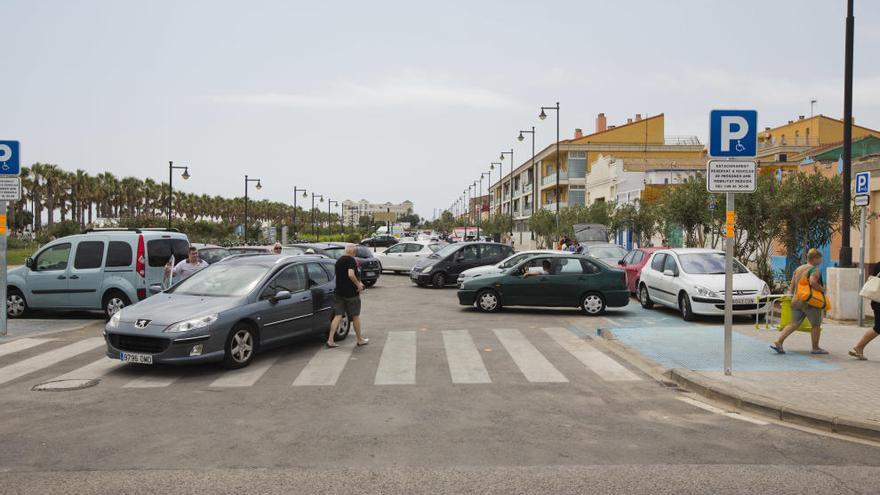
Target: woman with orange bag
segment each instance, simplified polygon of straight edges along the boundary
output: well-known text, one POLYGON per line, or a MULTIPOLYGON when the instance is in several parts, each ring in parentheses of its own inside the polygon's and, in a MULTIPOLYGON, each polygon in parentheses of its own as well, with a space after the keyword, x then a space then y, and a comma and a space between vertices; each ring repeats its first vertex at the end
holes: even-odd
POLYGON ((819 268, 822 262, 822 254, 815 248, 809 250, 806 264, 802 265, 795 270, 790 285, 793 294, 791 306, 792 310, 792 320, 781 332, 777 340, 769 347, 778 354, 785 354, 783 343, 787 337, 799 327, 805 318, 809 320, 811 326, 812 354, 829 354, 826 350, 819 347, 823 311, 829 310, 830 306, 819 268))

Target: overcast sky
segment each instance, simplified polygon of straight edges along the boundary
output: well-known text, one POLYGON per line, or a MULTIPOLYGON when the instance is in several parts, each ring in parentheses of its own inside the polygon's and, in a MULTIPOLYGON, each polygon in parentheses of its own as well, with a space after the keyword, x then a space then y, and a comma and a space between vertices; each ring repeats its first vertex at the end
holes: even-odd
MULTIPOLYGON (((186 191, 229 196, 243 195, 243 174, 262 179, 264 188, 253 197, 291 202, 294 185, 337 199, 412 200, 419 214, 431 218, 434 208, 445 208, 506 149, 514 148, 517 165, 530 153, 530 141, 516 142, 517 130, 536 125, 538 149, 554 140, 554 121, 538 121, 539 106, 561 101, 562 138, 570 137, 575 126, 592 133, 596 114, 604 111, 613 125, 635 114, 666 113, 666 134, 697 134, 705 143, 710 108, 757 108, 761 126, 774 126, 810 112, 810 98, 817 97, 816 112, 841 117, 845 0, 767 0, 391 1, 69 1, 5 0, 0 7, 3 68, 0 74, 0 139, 22 140, 24 162, 51 162, 65 168, 167 180, 167 160, 190 165, 191 180, 174 182, 186 191)), ((880 1, 856 0, 855 115, 858 124, 880 129, 880 1)))

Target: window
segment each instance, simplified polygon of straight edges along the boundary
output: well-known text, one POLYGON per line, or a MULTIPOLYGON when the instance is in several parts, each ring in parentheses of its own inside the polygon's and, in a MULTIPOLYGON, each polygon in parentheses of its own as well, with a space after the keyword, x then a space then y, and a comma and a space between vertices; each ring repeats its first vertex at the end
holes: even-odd
POLYGON ((52 246, 40 253, 37 257, 34 264, 36 271, 43 271, 66 270, 69 258, 71 247, 71 243, 65 243, 52 246))
POLYGON ((212 264, 223 259, 231 254, 227 249, 223 248, 207 248, 205 249, 200 249, 199 252, 200 257, 206 261, 207 263, 212 264))
POLYGON ((411 243, 412 244, 407 244, 405 247, 405 252, 408 253, 415 253, 421 251, 423 247, 419 244, 411 243))
POLYGON ((360 258, 373 258, 371 250, 367 247, 363 246, 358 246, 356 249, 356 256, 360 258))
POLYGON ((674 274, 678 273, 677 265, 673 256, 667 255, 665 258, 664 267, 664 271, 671 270, 674 274))
POLYGON ((442 246, 438 244, 430 244, 432 245, 428 245, 428 247, 431 251, 436 253, 438 251, 442 248, 442 246))
POLYGON ((482 258, 499 258, 503 255, 503 251, 501 245, 489 244, 484 244, 480 246, 481 253, 480 254, 482 258))
POLYGON ((409 244, 397 244, 383 252, 387 254, 403 253, 408 245, 409 244))
POLYGON ((570 178, 584 178, 586 175, 586 152, 569 152, 568 167, 570 178))
POLYGON ((89 269, 100 268, 103 260, 104 252, 104 241, 83 241, 78 243, 75 254, 74 265, 74 269, 89 269))
POLYGON ((474 260, 478 259, 478 249, 476 245, 470 245, 462 248, 458 253, 458 257, 466 261, 470 260, 474 260))
POLYGON ((629 265, 634 264, 633 261, 637 252, 638 251, 633 251, 629 253, 623 258, 623 260, 624 264, 629 265))
POLYGON ((330 280, 330 278, 325 270, 317 263, 309 263, 305 266, 307 267, 308 275, 311 285, 322 285, 328 283, 330 280))
POLYGON ((562 258, 557 261, 558 265, 554 273, 559 274, 580 274, 584 273, 584 269, 578 259, 570 258, 562 258))
POLYGON ((131 246, 128 242, 116 241, 110 241, 109 244, 106 263, 106 267, 129 267, 132 262, 132 250, 131 246))
POLYGON ((330 280, 334 280, 335 278, 335 263, 331 262, 323 262, 321 263, 323 267, 328 274, 330 280))
POLYGON ((599 267, 593 263, 589 261, 585 260, 580 260, 582 268, 584 274, 596 274, 601 271, 599 267))
POLYGON ((285 268, 272 279, 265 287, 261 295, 261 299, 266 299, 274 296, 277 292, 286 290, 293 293, 305 290, 307 287, 305 268, 303 264, 298 264, 285 268))
POLYGON ((662 272, 666 254, 661 253, 659 254, 655 254, 652 260, 651 267, 654 271, 662 272))
POLYGON ((189 243, 183 239, 155 239, 147 242, 148 264, 152 267, 163 267, 173 255, 176 262, 188 258, 188 253, 189 243))
POLYGON ((644 258, 645 254, 643 251, 637 250, 632 253, 634 254, 633 255, 632 260, 630 264, 639 264, 644 258))

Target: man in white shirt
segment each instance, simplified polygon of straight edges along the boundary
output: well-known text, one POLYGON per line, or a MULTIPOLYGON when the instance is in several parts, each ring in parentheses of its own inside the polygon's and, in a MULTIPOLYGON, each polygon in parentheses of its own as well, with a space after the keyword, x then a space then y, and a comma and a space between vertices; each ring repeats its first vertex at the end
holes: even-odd
POLYGON ((540 267, 536 266, 529 267, 527 271, 523 275, 523 279, 531 276, 550 275, 552 270, 552 265, 549 259, 543 259, 540 267))
POLYGON ((184 280, 195 273, 209 266, 209 264, 200 258, 197 247, 189 246, 188 258, 179 262, 172 269, 169 259, 169 264, 166 264, 165 271, 166 277, 173 273, 176 283, 184 280))

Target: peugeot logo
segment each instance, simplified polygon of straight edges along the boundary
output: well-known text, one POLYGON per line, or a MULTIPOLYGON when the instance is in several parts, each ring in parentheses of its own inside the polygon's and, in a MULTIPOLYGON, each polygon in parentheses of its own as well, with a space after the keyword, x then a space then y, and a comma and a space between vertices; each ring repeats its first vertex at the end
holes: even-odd
POLYGON ((135 327, 141 329, 146 327, 151 321, 152 320, 146 319, 137 319, 135 323, 135 327))

